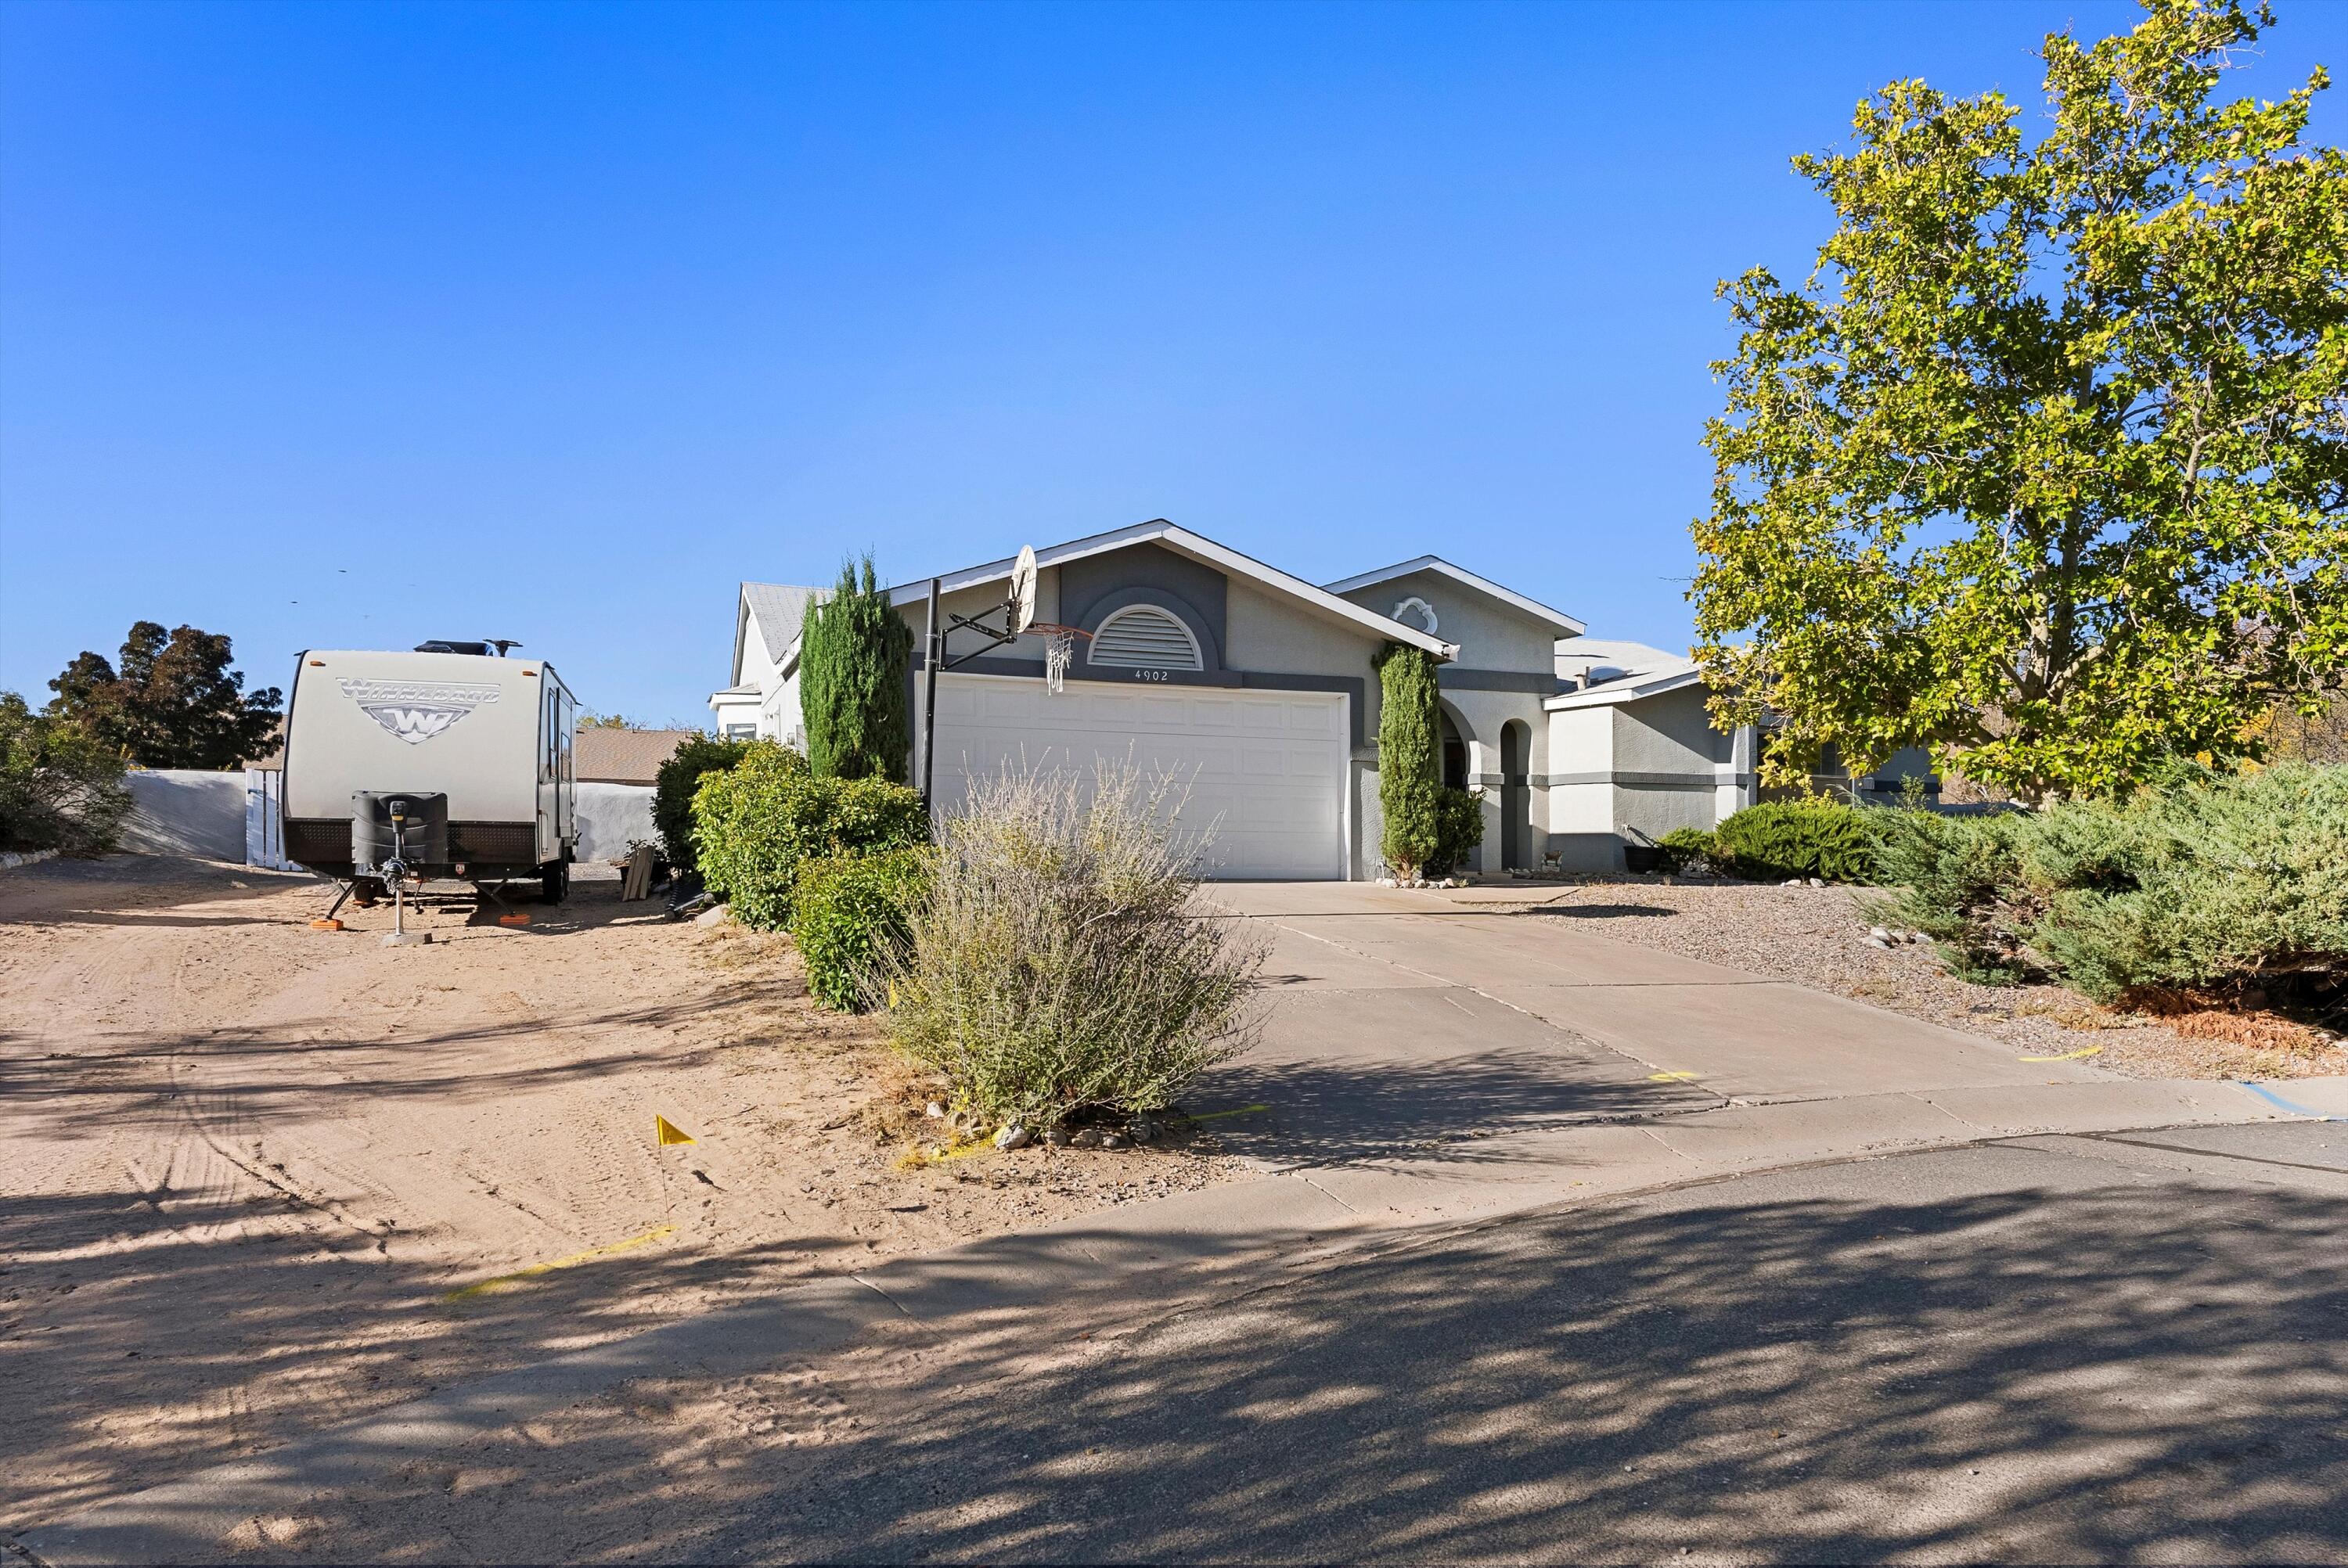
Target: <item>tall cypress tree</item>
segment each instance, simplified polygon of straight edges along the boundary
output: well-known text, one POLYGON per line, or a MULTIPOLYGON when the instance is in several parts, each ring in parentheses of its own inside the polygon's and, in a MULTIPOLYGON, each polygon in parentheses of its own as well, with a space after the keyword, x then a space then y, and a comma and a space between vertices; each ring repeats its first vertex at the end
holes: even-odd
POLYGON ((906 780, 911 747, 907 692, 912 634, 879 585, 870 555, 844 564, 839 584, 829 599, 809 604, 803 625, 800 655, 800 699, 812 773, 842 777, 880 776, 901 784, 906 780))
POLYGON ((1435 660, 1422 650, 1388 642, 1372 661, 1380 679, 1382 694, 1378 753, 1380 802, 1384 819, 1381 851, 1392 875, 1406 880, 1419 876, 1437 851, 1441 826, 1439 800, 1441 786, 1438 702, 1435 660))

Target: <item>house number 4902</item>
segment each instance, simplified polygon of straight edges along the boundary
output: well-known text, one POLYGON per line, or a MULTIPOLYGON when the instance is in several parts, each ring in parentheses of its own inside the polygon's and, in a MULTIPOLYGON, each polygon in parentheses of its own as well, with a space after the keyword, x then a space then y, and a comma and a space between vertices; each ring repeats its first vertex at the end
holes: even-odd
POLYGON ((1133 678, 1138 681, 1156 682, 1162 682, 1169 680, 1168 672, 1162 670, 1137 669, 1132 671, 1133 678))

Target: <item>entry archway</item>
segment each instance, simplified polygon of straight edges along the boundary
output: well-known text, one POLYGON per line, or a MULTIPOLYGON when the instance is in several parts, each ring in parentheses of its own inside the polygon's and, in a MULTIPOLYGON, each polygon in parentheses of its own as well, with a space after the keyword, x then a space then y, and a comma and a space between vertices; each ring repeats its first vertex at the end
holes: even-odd
POLYGON ((1529 727, 1521 721, 1512 720, 1504 724, 1500 734, 1502 846, 1502 864, 1508 869, 1529 869, 1531 865, 1531 834, 1529 819, 1529 727))

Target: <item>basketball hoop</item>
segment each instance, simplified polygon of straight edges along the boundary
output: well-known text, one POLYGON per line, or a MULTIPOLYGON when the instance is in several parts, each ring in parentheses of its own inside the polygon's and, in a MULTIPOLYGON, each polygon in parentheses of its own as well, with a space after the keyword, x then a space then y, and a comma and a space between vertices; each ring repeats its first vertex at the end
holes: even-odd
POLYGON ((1092 634, 1077 627, 1049 622, 1031 621, 1025 628, 1025 634, 1043 637, 1045 641, 1045 676, 1048 692, 1056 695, 1063 692, 1066 673, 1072 661, 1077 639, 1089 639, 1092 634))

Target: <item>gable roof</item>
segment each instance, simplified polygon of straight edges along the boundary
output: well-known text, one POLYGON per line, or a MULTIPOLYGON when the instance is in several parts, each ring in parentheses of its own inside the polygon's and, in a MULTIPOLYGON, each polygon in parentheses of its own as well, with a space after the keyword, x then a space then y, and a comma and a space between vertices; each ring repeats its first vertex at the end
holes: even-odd
POLYGON ((1578 638, 1560 643, 1556 652, 1559 665, 1587 661, 1584 688, 1545 700, 1544 708, 1550 711, 1611 705, 1642 699, 1702 682, 1702 670, 1689 658, 1633 641, 1578 638))
POLYGON ((828 597, 828 589, 744 581, 740 586, 736 641, 731 679, 737 686, 741 682, 745 633, 755 623, 769 661, 780 667, 788 651, 799 637, 808 603, 828 597))
POLYGON ((1450 579, 1559 629, 1566 637, 1579 637, 1586 629, 1583 622, 1431 554, 1324 585, 1329 592, 1342 594, 1422 571, 1437 573, 1450 579))
POLYGON ((573 745, 575 774, 579 781, 650 784, 656 781, 657 770, 685 739, 700 732, 682 730, 633 730, 588 725, 575 732, 573 745))
MULTIPOLYGON (((1347 601, 1332 593, 1161 518, 1035 550, 1039 569, 1142 543, 1155 543, 1233 576, 1245 578, 1293 599, 1323 618, 1345 623, 1381 638, 1419 648, 1446 662, 1457 657, 1458 646, 1347 601)), ((940 577, 943 593, 1007 579, 1016 558, 1009 557, 940 577)), ((930 579, 925 578, 891 588, 891 602, 902 608, 925 600, 930 579)))

